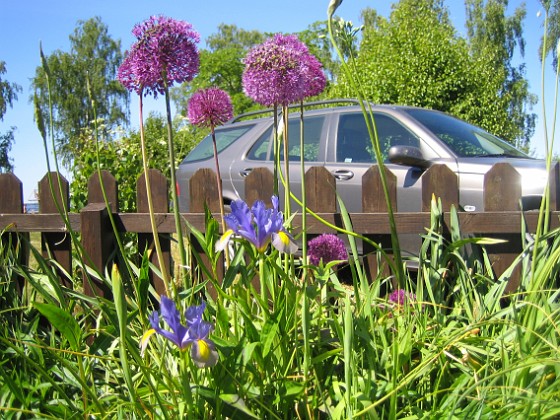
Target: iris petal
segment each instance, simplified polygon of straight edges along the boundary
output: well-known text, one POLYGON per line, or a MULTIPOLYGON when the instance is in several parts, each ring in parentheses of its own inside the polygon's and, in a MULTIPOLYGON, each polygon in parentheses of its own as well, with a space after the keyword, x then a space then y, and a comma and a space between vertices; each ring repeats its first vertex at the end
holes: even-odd
POLYGON ((201 368, 206 367, 211 367, 216 365, 218 360, 218 354, 214 347, 213 343, 208 340, 195 340, 192 345, 190 354, 192 359, 196 366, 201 368))
POLYGON ((156 333, 156 330, 152 328, 152 329, 147 330, 143 335, 141 339, 140 344, 141 356, 143 356, 148 344, 149 340, 150 339, 152 335, 156 333))

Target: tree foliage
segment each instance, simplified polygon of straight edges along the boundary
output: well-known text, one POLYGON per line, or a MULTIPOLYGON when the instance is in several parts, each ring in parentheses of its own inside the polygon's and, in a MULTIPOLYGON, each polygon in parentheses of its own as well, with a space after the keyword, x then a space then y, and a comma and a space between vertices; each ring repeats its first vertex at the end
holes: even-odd
MULTIPOLYGON (((2 75, 6 73, 6 65, 4 61, 0 61, 0 121, 3 119, 8 107, 12 107, 14 102, 18 99, 17 93, 21 91, 21 87, 15 83, 11 83, 3 79, 2 75)), ((14 134, 15 127, 11 127, 6 133, 0 133, 0 173, 13 171, 13 166, 11 158, 9 156, 14 140, 14 134)))
POLYGON ((199 89, 215 86, 228 92, 231 97, 235 114, 244 112, 254 107, 253 102, 244 95, 242 85, 242 75, 244 67, 243 59, 250 48, 264 41, 267 35, 258 31, 249 31, 241 29, 234 25, 220 24, 216 34, 210 35, 206 41, 208 48, 200 51, 200 66, 198 76, 191 82, 172 89, 172 97, 175 104, 180 113, 186 114, 188 100, 193 93, 199 89))
MULTIPOLYGON (((133 130, 127 133, 122 133, 111 141, 100 141, 98 145, 91 130, 86 129, 68 145, 75 157, 72 163, 72 181, 70 186, 71 194, 71 205, 73 210, 78 210, 87 204, 87 186, 89 178, 95 173, 98 167, 97 152, 99 148, 99 168, 111 172, 118 182, 119 207, 121 211, 130 212, 136 210, 136 182, 142 171, 142 159, 140 151, 140 134, 138 130, 133 130)), ((160 169, 169 180, 170 174, 170 169, 167 145, 167 120, 158 114, 152 114, 145 120, 144 127, 148 159, 150 168, 160 169)), ((194 146, 202 134, 193 127, 185 127, 176 122, 174 128, 174 140, 176 161, 174 168, 194 146)))
POLYGON ((116 79, 117 71, 122 59, 120 41, 113 40, 109 34, 107 26, 97 17, 84 21, 79 21, 74 33, 70 37, 70 51, 66 52, 58 50, 46 57, 49 85, 47 85, 47 75, 43 66, 37 67, 32 84, 42 118, 49 131, 51 120, 49 113, 49 95, 52 102, 53 117, 52 126, 57 150, 64 162, 69 165, 74 157, 68 145, 71 138, 81 135, 82 130, 88 128, 94 118, 91 103, 95 103, 96 117, 103 120, 108 131, 117 125, 128 122, 128 92, 116 79))
MULTIPOLYGON (((497 0, 467 0, 469 37, 465 38, 459 36, 451 22, 443 0, 402 0, 394 5, 389 19, 384 18, 371 9, 363 10, 364 30, 356 63, 357 76, 367 98, 378 103, 401 104, 437 109, 462 118, 514 143, 526 144, 534 128, 534 115, 527 112, 535 100, 528 90, 523 67, 512 67, 511 60, 516 47, 523 47, 521 25, 525 9, 519 8, 512 17, 505 17, 505 1, 497 0)), ((331 96, 355 96, 348 81, 343 75, 331 92, 331 96)))
POLYGON ((542 59, 543 48, 545 55, 552 55, 553 61, 553 65, 555 72, 558 64, 558 46, 560 42, 560 0, 541 0, 541 3, 545 9, 546 17, 546 39, 543 35, 541 42, 539 58, 542 59))
POLYGON ((466 0, 467 12, 467 26, 471 60, 475 78, 471 83, 475 88, 467 97, 466 105, 462 107, 462 114, 468 119, 478 121, 489 131, 522 147, 528 147, 529 141, 534 132, 536 115, 529 111, 537 101, 536 97, 530 93, 528 83, 525 77, 525 69, 523 65, 516 67, 511 63, 517 49, 523 57, 525 45, 522 26, 526 13, 524 6, 517 8, 511 16, 505 16, 508 0, 466 0))

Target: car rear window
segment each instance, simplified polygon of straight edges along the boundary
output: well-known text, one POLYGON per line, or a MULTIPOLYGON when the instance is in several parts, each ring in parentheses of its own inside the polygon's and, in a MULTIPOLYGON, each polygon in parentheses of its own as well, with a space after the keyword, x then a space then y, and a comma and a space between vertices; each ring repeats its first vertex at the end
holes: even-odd
MULTIPOLYGON (((244 125, 240 127, 236 127, 222 128, 215 131, 216 143, 218 154, 237 140, 255 125, 244 125)), ((209 159, 209 158, 213 157, 213 142, 212 135, 209 134, 187 155, 183 161, 185 163, 209 159)))
MULTIPOLYGON (((314 116, 310 117, 305 117, 304 124, 304 160, 315 162, 320 160, 319 154, 321 137, 325 119, 325 116, 314 116)), ((251 160, 272 160, 273 127, 271 126, 264 132, 251 148, 247 156, 251 160)), ((289 122, 288 133, 289 140, 288 145, 288 154, 290 160, 300 160, 300 122, 299 118, 290 118, 289 122)), ((284 150, 282 145, 280 152, 280 159, 284 160, 284 150)))

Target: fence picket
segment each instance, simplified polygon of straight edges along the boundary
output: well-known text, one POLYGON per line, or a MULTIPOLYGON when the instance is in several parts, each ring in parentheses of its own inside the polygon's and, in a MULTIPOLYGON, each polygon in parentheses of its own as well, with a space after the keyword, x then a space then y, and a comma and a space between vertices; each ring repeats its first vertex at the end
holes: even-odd
MULTIPOLYGON (((150 186, 154 213, 168 213, 169 209, 169 200, 168 195, 169 187, 169 183, 166 177, 160 171, 150 168, 149 173, 150 186)), ((141 255, 147 250, 151 250, 150 257, 150 262, 156 267, 161 268, 160 262, 154 248, 154 236, 150 233, 138 233, 138 250, 141 255)), ((149 213, 148 196, 146 186, 145 175, 143 172, 137 180, 137 212, 142 213, 149 213)), ((171 268, 171 242, 168 235, 159 234, 159 240, 162 253, 163 263, 168 273, 172 273, 171 268)), ((150 280, 158 294, 164 294, 166 290, 165 284, 162 278, 150 271, 150 280)))
MULTIPOLYGON (((39 210, 41 214, 49 213, 54 214, 58 214, 69 210, 69 183, 64 177, 56 172, 49 172, 39 182, 38 186, 39 210)), ((43 232, 41 235, 41 244, 43 255, 47 258, 53 258, 67 273, 72 273, 72 246, 70 234, 66 232, 43 232)), ((72 282, 61 271, 59 276, 64 286, 71 288, 73 287, 72 282)))
MULTIPOLYGON (((484 211, 514 211, 520 209, 520 202, 522 194, 521 187, 521 176, 511 165, 504 163, 497 163, 487 172, 484 178, 484 211)), ((512 264, 516 257, 522 250, 521 232, 512 234, 485 235, 508 241, 505 243, 487 246, 487 250, 490 255, 490 258, 495 274, 499 275, 504 272, 512 264)), ((506 293, 512 292, 518 288, 520 281, 520 267, 518 266, 513 271, 509 279, 506 289, 506 293)))
MULTIPOLYGON (((12 173, 0 174, 0 213, 10 213, 19 214, 23 213, 23 186, 20 180, 12 173)), ((10 232, 2 233, 3 229, 0 226, 0 238, 2 246, 10 246, 15 253, 19 263, 23 265, 27 265, 29 258, 29 251, 27 247, 30 236, 28 232, 19 233, 15 232, 10 232)), ((14 274, 11 281, 15 281, 18 292, 21 296, 25 284, 23 277, 14 274)))

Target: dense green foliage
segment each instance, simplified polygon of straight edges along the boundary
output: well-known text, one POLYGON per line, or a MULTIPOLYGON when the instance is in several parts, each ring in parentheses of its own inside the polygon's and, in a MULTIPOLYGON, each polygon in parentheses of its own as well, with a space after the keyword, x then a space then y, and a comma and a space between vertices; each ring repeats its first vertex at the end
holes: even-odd
POLYGON ((215 86, 228 92, 231 98, 235 114, 243 113, 255 107, 254 103, 244 95, 242 87, 242 75, 244 67, 243 59, 251 47, 263 42, 266 38, 266 34, 256 31, 249 31, 241 29, 234 25, 221 24, 218 28, 218 32, 210 36, 207 40, 208 49, 200 50, 200 68, 197 77, 190 83, 172 89, 172 97, 178 111, 185 116, 189 97, 197 90, 215 86))
POLYGON ((128 91, 116 80, 117 70, 122 60, 120 41, 113 40, 108 33, 108 27, 98 18, 93 18, 86 21, 79 21, 74 33, 70 37, 70 52, 57 50, 45 57, 50 75, 48 79, 42 66, 37 67, 35 76, 32 82, 36 104, 39 108, 42 120, 49 133, 51 121, 57 150, 64 163, 69 167, 74 156, 68 145, 74 137, 79 137, 83 130, 92 129, 92 123, 97 118, 103 119, 106 125, 105 136, 111 129, 128 122, 128 91), (93 115, 92 101, 95 105, 96 115, 93 115), (50 116, 51 104, 53 116, 50 116))
MULTIPOLYGON (((13 102, 17 100, 17 93, 21 91, 21 87, 15 83, 11 83, 3 79, 2 75, 6 73, 6 63, 0 60, 0 121, 2 121, 8 107, 13 106, 13 102)), ((13 165, 9 153, 14 142, 14 134, 13 134, 15 127, 11 127, 6 133, 0 133, 0 173, 5 172, 13 171, 13 165)))
MULTIPOLYGON (((113 140, 102 139, 97 143, 93 133, 85 131, 69 145, 75 157, 72 164, 71 201, 71 208, 77 211, 87 204, 87 184, 89 179, 98 169, 107 170, 115 177, 118 184, 119 204, 119 209, 124 212, 136 210, 136 182, 142 171, 142 159, 140 151, 140 135, 138 131, 133 130, 128 133, 116 133, 113 140)), ((168 163, 167 134, 167 127, 165 118, 153 113, 146 119, 144 128, 147 141, 147 151, 150 168, 159 169, 169 180, 170 174, 170 167, 168 163)), ((188 152, 205 133, 192 127, 184 125, 177 121, 174 128, 176 167, 188 152)))
MULTIPOLYGON (((366 98, 377 103, 388 103, 426 107, 444 111, 480 126, 492 133, 520 146, 527 146, 534 129, 535 115, 529 112, 536 98, 529 93, 523 66, 513 67, 511 63, 516 45, 523 54, 521 26, 524 15, 524 9, 517 10, 512 18, 504 15, 507 2, 499 0, 481 1, 467 1, 469 35, 467 39, 457 35, 442 1, 438 0, 402 0, 395 4, 389 19, 382 18, 369 8, 364 11, 364 31, 356 63, 356 71, 366 98)), ((333 86, 331 95, 348 97, 354 95, 345 76, 341 75, 337 84, 333 86)))

